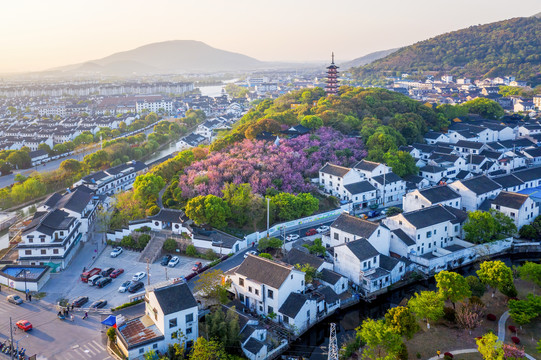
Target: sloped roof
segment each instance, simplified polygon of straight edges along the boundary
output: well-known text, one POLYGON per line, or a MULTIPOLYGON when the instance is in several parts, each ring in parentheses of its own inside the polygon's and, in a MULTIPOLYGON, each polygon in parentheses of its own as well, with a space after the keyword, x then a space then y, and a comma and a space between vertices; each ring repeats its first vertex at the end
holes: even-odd
POLYGON ((331 304, 335 303, 340 300, 340 298, 333 289, 328 286, 322 286, 317 289, 316 292, 322 295, 327 303, 331 304))
POLYGON ((356 182, 351 184, 345 185, 344 186, 345 189, 352 194, 359 194, 367 192, 376 190, 376 188, 371 184, 367 181, 359 181, 361 182, 356 182))
POLYGON ((491 179, 484 175, 474 177, 464 180, 459 181, 467 188, 473 192, 478 195, 487 193, 501 188, 501 186, 497 183, 491 179))
POLYGON ((342 213, 331 225, 331 227, 357 236, 365 238, 369 238, 379 226, 379 224, 350 215, 346 213, 342 213))
POLYGON ((502 191, 498 195, 493 201, 492 199, 492 204, 514 209, 520 209, 525 203, 529 196, 527 195, 512 192, 502 191))
POLYGON ((272 287, 278 290, 294 268, 292 265, 287 264, 271 260, 256 256, 250 254, 238 267, 235 272, 247 278, 272 287))
POLYGON ((458 194, 446 185, 447 186, 437 186, 423 189, 419 190, 420 195, 427 199, 427 200, 433 204, 451 200, 458 198, 461 196, 458 194))
POLYGON ((524 182, 512 174, 507 174, 509 175, 505 175, 492 178, 492 180, 499 184, 503 188, 507 188, 515 186, 519 186, 523 184, 524 184, 524 182))
POLYGON ((264 344, 258 340, 252 337, 244 344, 243 348, 252 354, 257 355, 265 345, 266 344, 264 344))
POLYGON ((386 174, 373 177, 372 179, 380 184, 383 184, 385 180, 385 184, 388 184, 396 182, 403 181, 403 179, 399 177, 399 176, 392 172, 390 172, 386 174))
POLYGON ((391 271, 394 269, 399 262, 399 260, 395 258, 391 257, 381 254, 380 257, 380 267, 386 270, 391 271))
POLYGON ((167 315, 188 309, 198 306, 196 301, 186 282, 181 284, 175 284, 160 288, 153 291, 156 297, 160 307, 165 315, 167 315))
POLYGON ((314 255, 307 253, 293 247, 286 255, 284 258, 284 262, 291 265, 295 266, 297 264, 303 265, 308 264, 316 269, 317 269, 323 264, 324 260, 314 255))
POLYGON ((373 171, 377 166, 382 165, 379 163, 366 160, 362 159, 364 160, 361 160, 354 165, 353 168, 361 170, 369 171, 373 171))
POLYGON ((154 220, 155 220, 172 223, 178 223, 182 221, 181 218, 184 217, 184 213, 182 210, 170 209, 162 209, 155 215, 148 218, 154 220))
POLYGON ((516 176, 516 177, 525 182, 541 179, 541 167, 533 167, 535 168, 530 168, 525 170, 517 171, 512 174, 516 176))
POLYGON ((429 165, 427 165, 419 169, 420 172, 433 173, 437 173, 442 172, 446 170, 446 168, 439 166, 429 165))
POLYGON ((459 140, 454 146, 456 147, 460 147, 472 149, 480 149, 482 148, 484 144, 479 142, 463 140, 459 140))
POLYGON ((408 246, 412 246, 416 244, 414 240, 401 229, 394 229, 396 230, 392 230, 391 233, 398 237, 404 244, 408 246))
POLYGON ((56 207, 60 209, 67 209, 78 213, 82 213, 85 208, 93 198, 93 194, 77 189, 70 193, 66 194, 57 202, 56 207))
POLYGON ((320 280, 333 285, 337 283, 340 279, 343 276, 331 270, 325 268, 321 270, 320 275, 320 280))
POLYGON ((379 255, 379 253, 367 240, 363 239, 353 241, 343 244, 339 245, 334 248, 337 248, 343 246, 347 247, 360 261, 362 261, 379 255))
POLYGON ((291 318, 295 318, 304 305, 308 299, 307 295, 302 294, 298 293, 290 293, 289 295, 278 311, 283 314, 291 318))
POLYGON ((467 216, 467 212, 438 204, 427 208, 425 208, 402 214, 403 217, 416 228, 420 229, 447 221, 456 222, 457 220, 459 223, 463 216, 457 216, 463 213, 464 220, 467 216), (460 213, 455 213, 454 209, 456 210, 460 213))
POLYGON ((341 177, 345 176, 350 170, 349 168, 344 167, 328 163, 327 163, 320 169, 320 173, 321 172, 336 176, 341 177))

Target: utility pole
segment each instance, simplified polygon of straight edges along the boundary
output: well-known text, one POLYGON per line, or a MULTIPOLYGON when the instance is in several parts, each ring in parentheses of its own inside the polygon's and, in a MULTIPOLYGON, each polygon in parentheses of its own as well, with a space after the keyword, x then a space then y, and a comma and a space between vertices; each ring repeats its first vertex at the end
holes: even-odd
POLYGON ((270 235, 269 233, 270 215, 270 198, 268 197, 266 198, 267 202, 267 239, 268 239, 270 235))
POLYGON ((338 360, 339 358, 339 354, 337 342, 336 331, 336 324, 334 323, 330 323, 330 332, 329 343, 328 360, 338 360))
MULTIPOLYGON (((10 316, 10 331, 11 345, 12 350, 13 348, 13 332, 12 319, 10 316)), ((13 351, 10 352, 11 356, 11 360, 15 359, 14 358, 14 356, 13 351)))
POLYGON ((147 257, 147 264, 146 268, 147 276, 147 283, 149 287, 150 285, 150 280, 149 265, 149 260, 147 257))
POLYGON ((166 282, 168 280, 167 267, 165 267, 165 272, 166 282))

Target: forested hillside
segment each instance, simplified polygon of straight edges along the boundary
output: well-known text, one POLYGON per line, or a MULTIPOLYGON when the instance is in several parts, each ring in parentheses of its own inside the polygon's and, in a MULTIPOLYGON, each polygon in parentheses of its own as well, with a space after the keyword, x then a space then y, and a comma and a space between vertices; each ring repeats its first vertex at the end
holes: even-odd
POLYGON ((382 82, 385 76, 407 73, 434 71, 441 74, 446 73, 456 76, 463 76, 477 78, 513 75, 519 80, 529 81, 534 85, 541 83, 541 19, 537 17, 511 19, 483 25, 475 26, 441 35, 403 48, 383 58, 365 66, 352 69, 353 76, 365 83, 377 84, 382 82))

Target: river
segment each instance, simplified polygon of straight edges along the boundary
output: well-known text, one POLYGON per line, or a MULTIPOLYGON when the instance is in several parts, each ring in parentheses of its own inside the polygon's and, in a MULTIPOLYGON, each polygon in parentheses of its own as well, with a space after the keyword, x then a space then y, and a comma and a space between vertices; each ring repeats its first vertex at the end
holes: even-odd
POLYGON ((226 84, 230 83, 234 83, 240 79, 236 78, 235 79, 225 80, 222 85, 218 85, 202 86, 196 87, 201 91, 201 95, 206 96, 212 97, 216 97, 220 96, 224 94, 222 90, 226 84))
MULTIPOLYGON (((436 289, 435 281, 433 277, 428 280, 415 283, 392 291, 379 297, 375 300, 369 303, 363 301, 347 309, 342 310, 313 327, 298 339, 290 345, 292 346, 283 354, 291 356, 303 356, 305 360, 326 360, 328 356, 327 351, 329 342, 329 338, 330 323, 336 323, 337 339, 339 348, 347 341, 355 336, 355 328, 359 326, 363 320, 369 317, 375 319, 383 317, 386 311, 391 307, 397 306, 406 299, 408 299, 416 292, 436 289)), ((534 261, 538 262, 540 254, 517 254, 515 255, 506 255, 494 259, 503 260, 508 266, 515 265, 519 265, 526 260, 534 261)), ((462 268, 454 270, 465 276, 474 275, 476 270, 476 264, 471 264, 462 268)))

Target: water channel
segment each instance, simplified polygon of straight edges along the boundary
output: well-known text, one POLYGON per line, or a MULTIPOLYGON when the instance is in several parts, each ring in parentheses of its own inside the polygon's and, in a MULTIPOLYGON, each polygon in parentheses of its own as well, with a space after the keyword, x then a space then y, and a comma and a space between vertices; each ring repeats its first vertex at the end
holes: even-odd
MULTIPOLYGON (((369 303, 363 301, 349 308, 342 310, 313 327, 294 342, 290 344, 290 348, 283 354, 286 356, 301 356, 306 360, 326 360, 329 341, 329 335, 330 323, 336 323, 337 336, 339 349, 346 341, 354 338, 355 334, 355 328, 359 326, 365 318, 371 318, 375 319, 383 317, 386 311, 391 307, 402 305, 416 292, 436 289, 435 281, 433 277, 428 280, 418 282, 392 291, 379 297, 375 300, 369 303)), ((526 260, 540 262, 541 253, 529 253, 525 254, 505 255, 494 259, 503 260, 508 266, 515 265, 520 265, 526 260)), ((477 263, 454 270, 465 276, 474 275, 478 267, 477 263)))

